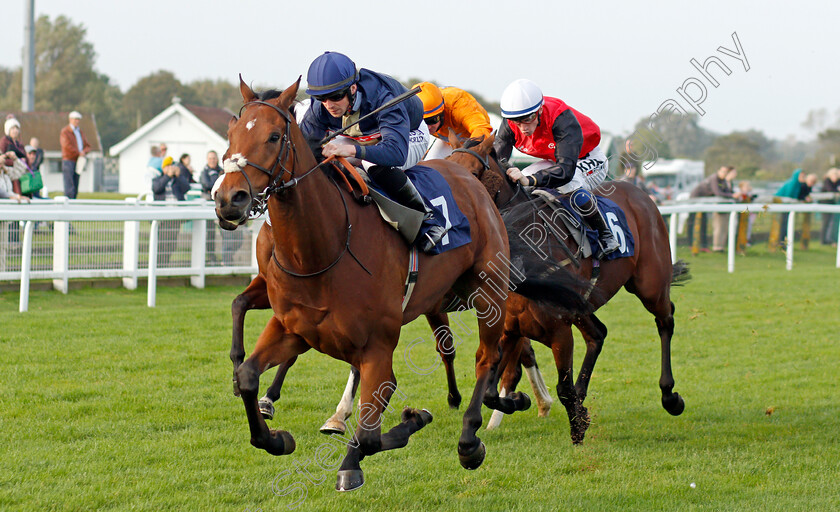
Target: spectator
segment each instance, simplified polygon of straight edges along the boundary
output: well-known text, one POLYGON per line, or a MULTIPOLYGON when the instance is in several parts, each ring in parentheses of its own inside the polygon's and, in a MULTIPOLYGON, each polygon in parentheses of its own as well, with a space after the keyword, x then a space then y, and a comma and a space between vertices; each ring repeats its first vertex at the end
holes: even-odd
MULTIPOLYGON (((0 141, 0 155, 4 156, 4 165, 9 168, 14 167, 16 160, 21 160, 24 164, 26 161, 26 154, 25 149, 20 140, 21 126, 19 122, 13 115, 9 115, 6 120, 4 126, 5 136, 0 141)), ((13 191, 17 194, 21 194, 20 184, 17 176, 12 178, 12 183, 13 191)))
MULTIPOLYGON (((38 153, 36 148, 30 145, 25 146, 26 158, 26 162, 29 172, 33 173, 40 170, 38 168, 40 164, 38 160, 38 153)), ((24 195, 30 198, 42 199, 40 189, 24 195)), ((41 155, 43 155, 42 151, 41 155)))
MULTIPOLYGON (((212 200, 211 192, 216 181, 223 172, 219 164, 219 159, 217 153, 212 150, 207 153, 206 164, 200 176, 200 183, 202 188, 202 192, 201 196, 206 200, 212 200)), ((208 220, 206 234, 206 252, 208 261, 215 263, 219 261, 216 248, 217 230, 215 223, 208 220)))
MULTIPOLYGON (((837 232, 838 228, 837 224, 838 214, 822 214, 822 221, 821 240, 824 245, 828 245, 837 246, 837 232)), ((835 197, 821 201, 824 204, 838 204, 838 192, 840 192, 840 170, 833 168, 827 171, 822 187, 823 192, 833 193, 835 197)))
POLYGON ((161 159, 165 159, 167 155, 168 148, 166 144, 167 143, 161 143, 159 146, 161 159))
MULTIPOLYGON (((713 245, 712 250, 715 252, 724 252, 724 247, 728 237, 728 229, 727 222, 730 214, 714 212, 713 215, 713 245)), ((737 170, 733 167, 727 165, 725 176, 723 182, 719 183, 720 189, 719 197, 726 198, 734 198, 734 181, 737 177, 737 170)))
MULTIPOLYGON (((35 137, 31 137, 29 145, 35 150, 35 158, 34 162, 30 164, 30 169, 33 171, 39 171, 44 158, 44 152, 41 148, 39 139, 35 137)), ((27 157, 28 155, 28 149, 27 151, 27 157)))
MULTIPOLYGON (((151 181, 155 201, 162 201, 173 197, 179 201, 184 201, 186 193, 189 189, 189 171, 183 172, 179 164, 175 164, 172 157, 165 157, 162 162, 163 171, 151 181)), ((161 267, 169 266, 172 256, 176 252, 179 230, 184 221, 178 220, 165 220, 160 222, 159 229, 159 239, 158 262, 161 267)))
MULTIPOLYGON (((13 181, 17 180, 22 173, 26 171, 22 160, 18 159, 12 150, 5 154, 7 155, 0 154, 0 199, 13 199, 19 202, 23 200, 28 201, 28 198, 24 197, 14 190, 13 181), (11 165, 6 165, 7 160, 11 160, 11 165), (4 157, 10 155, 8 159, 4 157)), ((17 225, 17 221, 10 224, 17 225)), ((0 240, 0 244, 4 243, 0 240)))
POLYGON ((150 149, 150 158, 146 166, 159 170, 158 171, 162 172, 162 167, 163 157, 162 159, 159 146, 153 145, 150 149))
POLYGON ((79 172, 83 171, 83 168, 76 168, 80 158, 86 156, 90 150, 90 145, 79 127, 82 117, 79 112, 74 111, 69 114, 69 124, 62 129, 60 133, 60 143, 62 154, 62 169, 65 195, 71 199, 76 199, 78 192, 79 179, 80 177, 79 172))
MULTIPOLYGON (((791 177, 779 188, 775 194, 776 197, 783 197, 806 202, 811 202, 810 194, 814 185, 816 184, 817 178, 816 174, 804 174, 801 169, 796 169, 791 177)), ((786 240, 789 213, 782 213, 780 216, 780 223, 779 240, 786 240)))
MULTIPOLYGON (((717 197, 723 199, 731 199, 733 196, 732 191, 727 182, 727 177, 734 168, 727 166, 721 166, 716 173, 708 177, 699 183, 690 194, 690 198, 711 197, 717 197)), ((707 219, 706 214, 702 214, 700 220, 700 250, 704 252, 709 252, 706 232, 707 230, 707 219)), ((690 214, 687 223, 689 245, 693 244, 694 229, 696 214, 690 214)), ((720 242, 721 235, 719 231, 717 216, 715 219, 715 233, 713 243, 720 242)))
POLYGON ((195 180, 193 176, 194 172, 191 166, 191 159, 190 155, 185 153, 180 156, 178 165, 180 172, 180 174, 188 176, 188 183, 195 183, 195 180))
MULTIPOLYGON (((739 202, 746 203, 752 202, 757 196, 753 191, 750 182, 745 180, 738 183, 737 190, 734 194, 734 198, 739 202)), ((748 216, 748 221, 746 235, 746 243, 748 247, 751 243, 751 235, 754 224, 758 214, 754 212, 750 212, 748 216)))
POLYGON ((162 163, 163 172, 152 180, 152 189, 155 200, 165 200, 170 197, 174 197, 177 201, 184 201, 186 192, 190 190, 190 175, 189 171, 182 173, 180 165, 174 164, 172 157, 166 157, 162 163))

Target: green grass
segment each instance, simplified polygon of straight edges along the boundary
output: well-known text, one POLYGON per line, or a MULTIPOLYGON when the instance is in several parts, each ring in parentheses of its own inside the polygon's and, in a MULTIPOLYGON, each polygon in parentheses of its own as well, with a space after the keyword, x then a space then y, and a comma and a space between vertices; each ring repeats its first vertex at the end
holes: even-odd
MULTIPOLYGON (((273 491, 299 482, 308 494, 296 510, 505 510, 674 510, 839 510, 840 394, 837 384, 837 288, 840 271, 834 268, 834 251, 820 248, 797 252, 795 270, 784 271, 784 256, 756 249, 738 259, 736 274, 727 274, 724 255, 706 254, 690 258, 694 280, 672 293, 677 307, 673 360, 676 389, 687 401, 685 414, 671 418, 659 404, 659 343, 653 321, 636 299, 623 291, 598 315, 611 330, 593 377, 587 402, 593 421, 583 446, 571 446, 567 416, 557 401, 548 419, 537 418, 535 408, 506 418, 499 430, 479 433, 489 449, 484 465, 472 473, 459 467, 456 450, 463 412, 447 409, 443 368, 423 377, 408 370, 400 347, 395 363, 400 389, 408 397, 394 404, 430 408, 435 422, 414 435, 407 448, 364 459, 366 486, 350 495, 334 492, 335 472, 309 467, 313 484, 293 470, 308 464, 328 439, 316 431, 334 409, 347 376, 347 366, 314 352, 305 354, 289 374, 272 426, 290 430, 297 440, 297 452, 277 458, 251 447, 242 403, 231 395, 229 359, 230 303, 239 288, 159 288, 156 309, 145 308, 145 290, 77 290, 66 296, 53 292, 33 292, 29 314, 17 314, 17 293, 0 294, 0 359, 2 456, 0 466, 0 510, 288 510, 301 495, 278 496, 273 491)), ((472 391, 474 340, 460 346, 456 363, 459 384, 466 399, 472 391)), ((550 389, 557 383, 550 351, 537 344, 538 360, 550 389)), ((245 336, 249 348, 269 316, 264 312, 250 312, 245 336)), ((422 318, 403 330, 404 343, 430 333, 422 318)), ((430 343, 417 348, 416 364, 428 364, 436 358, 430 343)), ((386 427, 395 423, 395 415, 386 418, 386 427)))

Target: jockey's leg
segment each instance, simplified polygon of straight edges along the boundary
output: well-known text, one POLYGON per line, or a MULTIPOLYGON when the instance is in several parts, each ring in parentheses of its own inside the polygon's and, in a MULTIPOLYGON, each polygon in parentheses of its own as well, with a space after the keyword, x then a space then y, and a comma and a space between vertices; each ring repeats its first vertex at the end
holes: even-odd
POLYGON ((578 161, 573 178, 570 182, 557 189, 562 193, 569 195, 573 207, 581 216, 589 227, 598 232, 599 244, 604 255, 619 249, 619 245, 596 204, 595 198, 590 191, 597 187, 605 179, 607 170, 607 160, 602 150, 598 146, 578 161))

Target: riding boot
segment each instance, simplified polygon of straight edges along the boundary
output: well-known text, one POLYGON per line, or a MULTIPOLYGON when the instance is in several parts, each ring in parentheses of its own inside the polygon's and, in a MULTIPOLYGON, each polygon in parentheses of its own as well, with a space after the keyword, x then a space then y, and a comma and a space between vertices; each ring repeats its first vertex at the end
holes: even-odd
POLYGON ((434 220, 434 211, 428 207, 415 187, 402 170, 393 167, 373 166, 368 171, 372 179, 386 190, 392 198, 402 205, 425 214, 424 223, 432 224, 425 234, 424 239, 419 243, 421 251, 429 253, 446 233, 447 229, 436 222, 428 222, 434 220))
POLYGON ((619 244, 615 238, 611 230, 607 225, 605 220, 592 199, 580 202, 577 206, 582 217, 590 229, 597 231, 600 249, 604 255, 611 253, 619 248, 619 244))

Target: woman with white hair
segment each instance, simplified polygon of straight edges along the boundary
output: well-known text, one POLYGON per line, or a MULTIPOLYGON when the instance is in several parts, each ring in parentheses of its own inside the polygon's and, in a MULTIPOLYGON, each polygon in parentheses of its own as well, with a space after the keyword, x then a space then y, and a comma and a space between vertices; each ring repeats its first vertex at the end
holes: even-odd
MULTIPOLYGON (((4 128, 5 136, 0 141, 0 155, 3 159, 3 165, 7 168, 13 168, 16 160, 26 161, 26 154, 24 146, 20 140, 21 126, 19 122, 13 115, 9 115, 4 124, 4 128)), ((20 194, 20 185, 18 180, 19 176, 12 179, 13 193, 20 194)))

